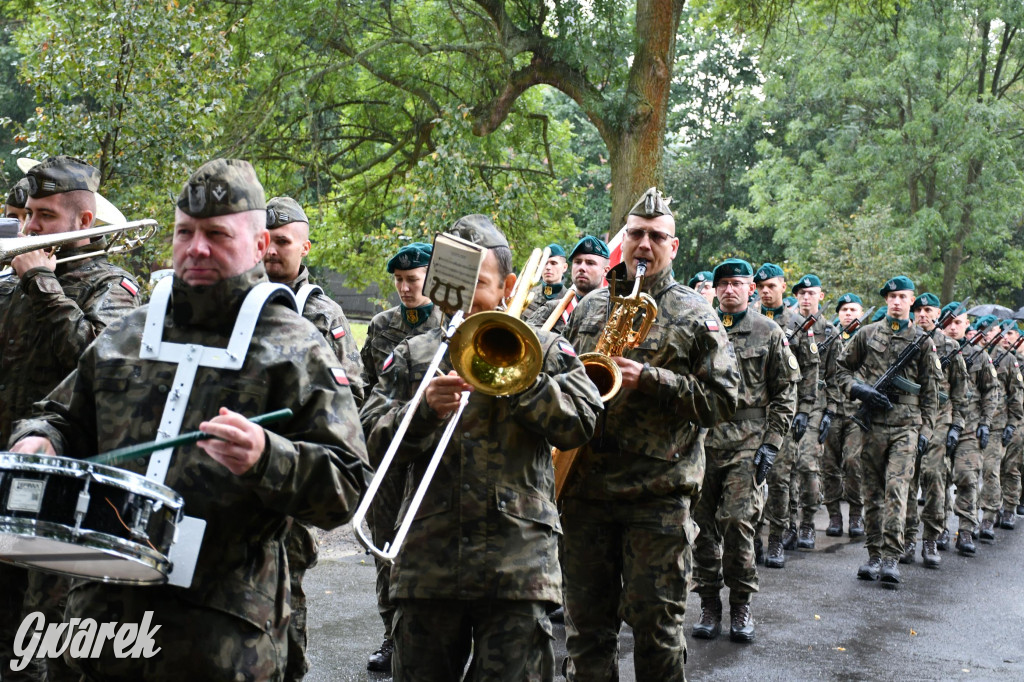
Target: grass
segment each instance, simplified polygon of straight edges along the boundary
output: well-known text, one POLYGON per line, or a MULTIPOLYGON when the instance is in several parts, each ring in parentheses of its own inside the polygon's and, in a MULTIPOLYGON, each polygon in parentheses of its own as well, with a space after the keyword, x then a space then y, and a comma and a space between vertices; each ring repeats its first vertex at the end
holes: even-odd
POLYGON ((368 324, 359 322, 350 321, 351 332, 356 342, 358 348, 362 348, 365 342, 367 336, 368 324))

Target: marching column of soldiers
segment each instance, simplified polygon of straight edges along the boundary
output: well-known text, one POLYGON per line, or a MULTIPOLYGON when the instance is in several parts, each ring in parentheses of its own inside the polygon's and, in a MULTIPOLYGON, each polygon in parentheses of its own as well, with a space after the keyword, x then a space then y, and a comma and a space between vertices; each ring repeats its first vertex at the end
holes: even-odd
MULTIPOLYGON (((551 620, 564 616, 568 655, 560 672, 571 680, 618 680, 618 632, 623 621, 633 628, 637 679, 685 680, 687 594, 697 593, 701 609, 690 636, 707 641, 721 635, 727 587, 729 638, 741 643, 754 641, 758 567, 784 569, 787 551, 815 550, 814 514, 825 504, 828 536, 866 537, 867 560, 854 575, 895 589, 903 580, 898 565, 914 563, 920 538, 922 564, 934 570, 954 542, 950 519, 956 515, 955 551, 971 557, 1023 514, 1024 396, 1016 321, 979 314, 971 324, 966 306, 917 291, 908 277, 895 274, 877 292, 886 307, 871 321, 859 294, 847 291, 826 309, 821 278, 808 272, 790 286, 780 265, 730 258, 680 284, 671 268, 680 243, 669 202, 653 187, 631 208, 616 251, 596 236, 584 236, 568 251, 553 243, 524 313, 539 348, 536 373, 512 394, 484 390, 439 348, 451 334, 452 314, 424 293, 433 245, 411 241, 385 263, 401 303, 374 316, 360 351, 342 308, 309 279, 310 221, 300 204, 287 196, 268 199, 248 162, 216 158, 188 177, 175 203, 172 284, 146 305, 135 277, 106 261, 106 238, 63 240, 57 252, 35 247, 15 256, 0 283, 0 423, 11 453, 55 464, 165 437, 166 411, 180 411, 179 425, 211 437, 175 448, 165 479, 206 527, 189 586, 104 583, 0 555, 0 678, 18 680, 302 679, 308 670, 304 573, 317 562, 318 533, 348 522, 369 488, 377 489, 366 519, 376 547, 390 545, 436 447, 443 453, 394 561, 376 561, 376 604, 383 622, 383 643, 368 658, 367 669, 392 673, 396 680, 552 680, 556 677, 551 620), (148 612, 161 628, 156 656, 123 658, 98 647, 93 658, 38 658, 18 667, 14 640, 24 618, 38 611, 50 622, 137 622, 148 612), (180 361, 152 355, 153 335, 198 351, 226 349, 244 321, 252 335, 239 367, 198 366, 190 386, 179 383, 180 361), (247 418, 280 408, 291 414, 271 429, 247 418), (393 440, 397 465, 370 482, 393 440), (615 377, 608 391, 597 371, 615 377)), ((72 233, 94 226, 99 172, 78 158, 57 155, 31 168, 7 195, 4 216, 16 219, 24 238, 72 233)), ((518 282, 508 239, 488 215, 469 215, 439 229, 478 245, 484 254, 468 316, 503 311, 518 282)), ((121 466, 139 477, 151 462, 141 458, 121 466)))

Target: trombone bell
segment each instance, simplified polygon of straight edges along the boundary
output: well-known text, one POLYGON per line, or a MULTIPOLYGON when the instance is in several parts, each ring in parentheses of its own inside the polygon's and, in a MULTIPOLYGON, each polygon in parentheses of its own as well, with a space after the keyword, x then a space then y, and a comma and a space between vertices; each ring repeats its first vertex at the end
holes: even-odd
POLYGON ((455 371, 476 390, 486 395, 501 396, 516 394, 530 387, 542 369, 542 351, 537 335, 526 323, 504 312, 488 311, 470 316, 456 331, 452 337, 449 349, 449 357, 455 371))

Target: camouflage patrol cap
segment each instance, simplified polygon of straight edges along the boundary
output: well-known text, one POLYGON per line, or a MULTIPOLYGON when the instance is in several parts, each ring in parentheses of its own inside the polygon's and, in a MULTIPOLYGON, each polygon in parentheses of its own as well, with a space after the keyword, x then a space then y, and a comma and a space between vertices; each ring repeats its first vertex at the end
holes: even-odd
POLYGON ((655 218, 666 215, 671 216, 673 215, 669 205, 673 199, 669 198, 664 198, 659 190, 655 187, 650 187, 630 210, 628 215, 633 215, 645 218, 655 218))
POLYGON ((913 291, 915 286, 912 280, 905 276, 900 275, 892 278, 888 280, 879 292, 883 298, 893 292, 906 290, 913 291))
POLYGON ((39 198, 74 191, 83 191, 96 192, 99 186, 100 174, 98 169, 79 159, 64 155, 60 155, 47 159, 28 170, 25 179, 28 184, 28 197, 39 198))
POLYGON ((778 277, 785 278, 784 272, 780 266, 767 262, 760 266, 754 275, 754 282, 758 283, 778 277))
POLYGON ((805 288, 821 287, 822 286, 820 278, 813 274, 806 274, 797 281, 793 286, 791 290, 793 294, 795 294, 805 288))
POLYGON ((25 208, 28 196, 29 184, 27 177, 21 179, 12 187, 7 196, 5 204, 7 207, 20 208, 25 208))
POLYGON ((845 293, 838 299, 835 310, 837 313, 843 305, 854 303, 863 306, 863 301, 857 294, 851 293, 845 293))
POLYGON ((302 208, 297 201, 289 197, 282 196, 272 198, 267 204, 267 225, 268 229, 274 229, 295 222, 310 223, 302 208))
POLYGON ((747 261, 737 258, 730 258, 717 265, 713 272, 713 283, 716 287, 718 282, 721 278, 733 277, 752 277, 753 273, 752 266, 747 261))
POLYGON ((509 247, 509 243, 505 237, 494 224, 488 216, 480 214, 471 214, 458 219, 449 231, 450 233, 486 248, 509 247))
POLYGON ((215 159, 204 164, 192 174, 183 187, 176 206, 183 212, 195 218, 206 218, 239 213, 256 210, 266 210, 266 201, 264 191, 251 164, 247 161, 234 159, 215 159))
POLYGON ((432 253, 432 244, 420 242, 413 242, 401 248, 387 263, 387 271, 392 274, 397 270, 408 270, 428 266, 432 253))
POLYGON ((610 258, 610 252, 607 244, 597 237, 588 235, 580 239, 571 251, 568 257, 571 261, 577 255, 582 255, 586 254, 595 255, 604 258, 610 258))
POLYGON ((699 283, 713 281, 713 273, 709 271, 700 271, 690 278, 687 285, 691 288, 693 288, 699 283))
POLYGON ((938 298, 934 293, 926 292, 916 298, 911 307, 912 311, 916 310, 921 307, 927 306, 932 307, 940 307, 940 302, 938 298))

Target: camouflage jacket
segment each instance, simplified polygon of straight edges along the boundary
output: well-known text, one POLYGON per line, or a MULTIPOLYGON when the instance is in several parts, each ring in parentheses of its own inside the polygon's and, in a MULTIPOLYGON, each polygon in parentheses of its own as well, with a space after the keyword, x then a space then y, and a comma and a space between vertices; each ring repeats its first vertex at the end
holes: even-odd
MULTIPOLYGON (((747 314, 730 326, 724 324, 735 353, 741 376, 737 410, 733 418, 712 428, 708 434, 706 444, 708 448, 733 451, 750 450, 750 457, 763 442, 780 449, 796 412, 796 386, 800 379, 799 365, 789 349, 782 329, 754 310, 748 309, 747 314), (759 416, 750 416, 759 409, 763 413, 759 416)), ((723 324, 731 319, 727 313, 720 313, 723 324)))
MULTIPOLYGON (((362 376, 362 363, 358 347, 352 335, 349 322, 340 305, 323 293, 314 293, 308 297, 301 314, 317 328, 334 351, 348 378, 351 391, 358 407, 362 404, 364 397, 364 388, 362 376)), ((309 269, 302 264, 298 278, 285 284, 297 294, 304 285, 309 283, 309 269)))
POLYGON ((360 352, 363 370, 362 376, 367 397, 378 381, 378 375, 385 361, 399 343, 407 337, 419 335, 440 327, 442 318, 442 310, 435 304, 428 319, 414 328, 403 319, 401 306, 397 306, 378 313, 371 319, 364 344, 360 352))
MULTIPOLYGON (((709 428, 731 418, 737 406, 740 377, 735 356, 715 311, 699 294, 673 280, 670 267, 646 279, 642 288, 658 302, 658 316, 649 334, 637 348, 625 351, 623 357, 645 365, 636 390, 623 390, 608 403, 594 440, 578 457, 562 497, 629 503, 635 521, 667 532, 682 533, 688 514, 689 497, 698 493, 704 477, 703 428, 709 428)), ((585 296, 573 312, 564 333, 580 353, 594 350, 602 333, 609 314, 610 288, 600 288, 585 296)), ((625 278, 625 266, 621 264, 609 272, 609 278, 625 278)), ((617 291, 631 292, 634 282, 618 280, 617 291)))
MULTIPOLYGON (((83 351, 104 328, 140 305, 139 284, 129 273, 109 263, 103 255, 88 259, 58 264, 55 272, 42 268, 30 269, 22 280, 13 276, 0 280, 0 436, 10 437, 13 422, 31 415, 33 404, 44 397, 74 369, 83 351)), ((99 242, 83 248, 62 250, 62 256, 97 250, 103 244, 99 242)))
POLYGON ((1024 419, 1024 405, 1022 405, 1022 396, 1024 389, 1020 367, 1013 353, 1003 354, 1003 349, 995 353, 995 357, 1002 356, 996 369, 1001 398, 997 403, 996 411, 991 425, 993 429, 1001 430, 1008 425, 1019 427, 1024 419))
MULTIPOLYGON (((237 371, 198 367, 180 431, 193 431, 223 406, 248 416, 288 407, 295 416, 271 426, 263 455, 251 470, 237 477, 194 445, 176 448, 164 482, 183 497, 185 515, 206 519, 207 526, 191 587, 125 587, 77 581, 73 589, 83 589, 88 615, 102 622, 117 619, 120 600, 137 600, 144 605, 151 595, 182 599, 237 616, 265 631, 280 627, 289 612, 288 569, 283 543, 289 517, 329 530, 350 519, 370 473, 354 400, 343 376, 338 377, 336 356, 313 325, 283 305, 268 302, 260 316, 243 366, 237 371)), ((138 358, 147 309, 146 305, 109 326, 83 354, 75 371, 40 404, 38 417, 18 423, 12 441, 31 435, 50 437, 58 454, 79 458, 155 439, 177 364, 138 358)), ((176 280, 163 332, 166 341, 226 347, 237 312, 249 288, 267 278, 261 263, 248 272, 200 291, 176 280)), ((125 463, 122 468, 144 475, 149 457, 125 463)))
MULTIPOLYGON (((965 422, 964 435, 973 437, 978 425, 994 426, 1000 394, 997 373, 990 357, 986 351, 980 350, 970 365, 966 366, 968 380, 966 410, 964 416, 965 422)), ((967 355, 973 355, 974 349, 967 351, 967 355)))
POLYGON ((951 357, 940 377, 939 387, 940 397, 936 423, 946 426, 954 425, 963 430, 967 408, 967 398, 968 382, 966 365, 958 343, 944 334, 940 329, 934 329, 930 334, 935 345, 941 363, 941 359, 952 353, 951 357), (944 402, 942 396, 947 397, 944 402))
MULTIPOLYGON (((551 446, 567 449, 581 446, 590 438, 602 408, 599 395, 569 343, 557 334, 540 332, 543 368, 531 388, 507 398, 472 392, 391 573, 391 598, 510 599, 561 601, 561 578, 556 539, 561 529, 555 504, 551 446)), ((442 330, 434 329, 427 333, 409 337, 396 347, 360 414, 372 462, 382 459, 442 338, 442 330)), ((424 401, 420 403, 395 460, 407 465, 405 498, 397 518, 404 518, 410 499, 446 425, 424 401)), ((439 368, 446 373, 452 369, 447 356, 439 368)))
POLYGON ((560 300, 567 290, 564 284, 555 291, 553 286, 541 281, 530 290, 530 299, 521 317, 524 321, 529 319, 536 311, 547 304, 547 302, 560 300))
POLYGON ((793 337, 790 342, 790 349, 797 359, 801 373, 801 379, 798 388, 798 398, 797 413, 811 413, 819 406, 817 390, 819 375, 819 366, 820 360, 817 349, 817 341, 814 327, 803 333, 794 333, 806 319, 787 307, 783 306, 783 311, 772 316, 765 315, 779 325, 787 336, 794 332, 793 337))
POLYGON ((841 389, 837 382, 836 377, 837 362, 849 341, 856 334, 855 330, 852 335, 844 331, 840 337, 828 347, 826 354, 822 359, 825 369, 824 381, 826 402, 825 409, 834 415, 845 417, 852 416, 859 405, 859 401, 851 401, 841 389))
MULTIPOLYGON (((542 327, 547 321, 550 316, 559 305, 566 291, 562 290, 562 295, 549 300, 544 301, 542 305, 534 309, 531 314, 524 313, 523 318, 531 327, 538 328, 542 327)), ((564 329, 566 323, 563 319, 565 315, 558 317, 551 330, 557 333, 561 333, 564 329)), ((582 298, 577 294, 576 299, 576 305, 582 298)))
MULTIPOLYGON (((911 323, 898 332, 893 330, 884 319, 861 329, 847 344, 837 363, 836 379, 845 396, 849 396, 853 384, 858 382, 871 386, 882 376, 906 347, 925 333, 920 327, 911 323)), ((940 362, 931 339, 925 341, 922 349, 901 372, 902 377, 920 386, 919 395, 912 395, 893 387, 889 394, 894 407, 887 411, 873 411, 872 422, 892 426, 919 426, 920 434, 931 440, 938 406, 938 383, 940 371, 940 362)), ((859 408, 861 402, 853 401, 859 408)))

